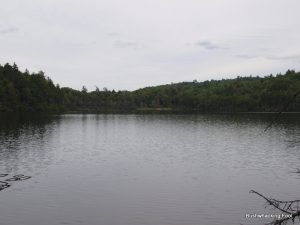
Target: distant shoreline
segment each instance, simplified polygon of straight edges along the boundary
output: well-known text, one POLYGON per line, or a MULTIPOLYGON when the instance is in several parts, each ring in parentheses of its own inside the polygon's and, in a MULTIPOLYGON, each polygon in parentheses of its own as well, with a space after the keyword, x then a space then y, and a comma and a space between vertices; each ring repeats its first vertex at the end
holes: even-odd
MULTIPOLYGON (((194 110, 185 110, 163 109, 159 109, 155 108, 153 109, 142 109, 125 111, 111 110, 98 111, 92 110, 75 110, 56 112, 26 112, 21 111, 11 112, 0 111, 0 114, 17 114, 21 113, 22 114, 42 114, 40 115, 47 114, 61 115, 68 114, 125 114, 123 115, 130 114, 137 114, 135 115, 144 114, 190 114, 201 115, 201 114, 205 115, 209 114, 220 115, 225 114, 223 115, 246 114, 278 114, 279 112, 206 112, 194 110)), ((300 114, 300 112, 281 112, 283 114, 300 114)))
POLYGON ((88 112, 99 113, 134 113, 138 114, 143 113, 216 113, 275 113, 279 111, 291 112, 295 113, 300 112, 300 73, 289 69, 284 75, 280 74, 263 77, 239 77, 232 79, 213 80, 201 82, 183 82, 143 88, 133 91, 122 91, 108 90, 106 87, 101 90, 97 87, 94 91, 88 91, 84 85, 81 91, 66 87, 61 88, 58 84, 55 85, 51 79, 45 76, 44 72, 32 73, 31 75, 28 71, 20 72, 16 64, 12 65, 6 64, 0 67, 0 111, 13 112, 46 112, 56 113, 77 112, 84 113, 88 112))

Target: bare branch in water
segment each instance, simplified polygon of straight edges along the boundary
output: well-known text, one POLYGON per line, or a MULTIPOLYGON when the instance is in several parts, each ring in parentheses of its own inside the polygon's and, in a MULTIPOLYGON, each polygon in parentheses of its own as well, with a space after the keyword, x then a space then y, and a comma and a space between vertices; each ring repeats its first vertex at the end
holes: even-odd
POLYGON ((299 173, 300 175, 300 169, 298 168, 296 168, 296 171, 292 171, 291 173, 299 173))
POLYGON ((280 219, 276 219, 267 225, 285 225, 290 221, 294 223, 296 218, 298 218, 300 221, 300 200, 286 201, 281 201, 271 198, 266 197, 263 195, 253 190, 251 190, 250 193, 253 193, 263 198, 266 202, 266 207, 272 207, 280 211, 289 215, 292 215, 289 217, 284 217, 280 219))

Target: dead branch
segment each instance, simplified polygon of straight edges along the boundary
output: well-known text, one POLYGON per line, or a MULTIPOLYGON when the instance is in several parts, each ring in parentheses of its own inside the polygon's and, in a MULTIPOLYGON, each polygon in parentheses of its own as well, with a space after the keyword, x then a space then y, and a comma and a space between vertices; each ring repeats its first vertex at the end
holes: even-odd
POLYGON ((290 217, 286 217, 279 219, 277 219, 268 224, 269 225, 284 225, 291 221, 294 223, 296 218, 298 218, 300 221, 300 200, 286 201, 281 201, 271 198, 266 197, 263 195, 253 190, 251 190, 250 193, 253 193, 263 198, 266 202, 266 209, 267 207, 271 207, 289 215, 290 215, 290 217))
POLYGON ((297 167, 295 171, 291 171, 290 173, 300 173, 300 169, 298 168, 297 167))

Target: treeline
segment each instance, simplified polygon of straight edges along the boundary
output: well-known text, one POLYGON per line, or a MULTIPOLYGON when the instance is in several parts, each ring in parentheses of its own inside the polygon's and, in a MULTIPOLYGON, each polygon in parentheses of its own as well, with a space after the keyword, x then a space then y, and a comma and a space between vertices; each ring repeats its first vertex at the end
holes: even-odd
MULTIPOLYGON (((124 112, 157 111, 186 111, 209 112, 261 112, 278 111, 287 103, 300 88, 300 72, 289 70, 283 75, 279 74, 275 76, 271 75, 264 77, 238 77, 234 79, 213 80, 209 81, 201 82, 194 81, 143 88, 135 91, 112 91, 105 89, 101 90, 97 89, 90 92, 84 87, 80 91, 69 88, 61 88, 42 72, 35 73, 21 72, 16 65, 5 64, 4 66, 0 66, 0 111, 55 112, 77 111, 88 112, 124 112)), ((287 111, 300 111, 300 102, 298 98, 290 104, 287 111)))

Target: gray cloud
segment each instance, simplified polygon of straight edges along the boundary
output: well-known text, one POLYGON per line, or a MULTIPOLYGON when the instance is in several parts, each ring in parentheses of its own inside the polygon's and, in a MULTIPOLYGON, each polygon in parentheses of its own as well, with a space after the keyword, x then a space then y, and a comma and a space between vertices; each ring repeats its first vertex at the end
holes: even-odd
POLYGON ((258 57, 258 56, 253 55, 246 53, 242 53, 240 54, 236 54, 235 57, 245 59, 252 59, 258 57))
POLYGON ((17 28, 11 27, 13 28, 0 29, 0 34, 5 34, 14 33, 19 31, 19 29, 17 28))
POLYGON ((267 59, 276 60, 300 60, 300 54, 293 54, 289 55, 275 56, 272 56, 266 57, 267 59))
POLYGON ((115 41, 115 46, 121 48, 126 48, 131 47, 135 48, 139 45, 138 44, 137 42, 129 41, 122 41, 118 40, 120 41, 115 41))
POLYGON ((217 44, 210 41, 199 41, 201 42, 197 42, 196 45, 199 46, 200 46, 208 50, 222 49, 223 47, 217 44))
POLYGON ((260 55, 254 55, 246 53, 243 53, 234 55, 236 58, 250 59, 257 58, 262 58, 270 60, 279 60, 292 61, 296 60, 296 61, 300 60, 300 53, 298 54, 281 55, 274 56, 260 55))
POLYGON ((120 36, 120 33, 116 32, 111 32, 107 33, 108 36, 117 37, 115 36, 120 36))

